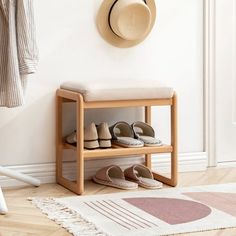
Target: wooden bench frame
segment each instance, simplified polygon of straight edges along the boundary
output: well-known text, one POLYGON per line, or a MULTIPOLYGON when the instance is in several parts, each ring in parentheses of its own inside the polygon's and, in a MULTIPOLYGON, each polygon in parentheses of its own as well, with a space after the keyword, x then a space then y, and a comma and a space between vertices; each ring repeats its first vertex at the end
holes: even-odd
POLYGON ((56 182, 77 194, 82 194, 84 191, 84 161, 89 159, 98 158, 104 159, 113 156, 127 156, 137 154, 145 154, 145 165, 151 169, 151 154, 156 153, 171 153, 171 174, 170 178, 157 173, 153 171, 154 178, 168 185, 173 186, 177 186, 177 173, 178 175, 177 166, 177 99, 176 94, 170 99, 125 100, 113 101, 101 101, 85 102, 83 98, 82 94, 64 89, 58 89, 56 95, 56 103, 57 101, 56 110, 56 182), (141 107, 145 107, 145 122, 151 125, 151 106, 170 106, 171 126, 171 145, 165 145, 158 147, 125 148, 117 147, 117 146, 110 149, 104 149, 88 150, 84 149, 84 113, 85 109, 102 108, 141 107), (65 102, 76 102, 76 123, 77 137, 77 146, 70 145, 65 143, 62 134, 62 128, 63 124, 62 115, 62 104, 65 102), (71 181, 63 177, 62 169, 63 159, 63 149, 69 149, 67 148, 75 150, 76 154, 76 181, 71 181))

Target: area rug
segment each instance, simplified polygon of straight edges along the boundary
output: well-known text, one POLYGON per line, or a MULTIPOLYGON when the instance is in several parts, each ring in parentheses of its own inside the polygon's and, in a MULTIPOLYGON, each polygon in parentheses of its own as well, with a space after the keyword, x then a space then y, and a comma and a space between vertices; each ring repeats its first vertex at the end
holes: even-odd
POLYGON ((48 217, 56 222, 66 229, 75 236, 89 235, 110 236, 151 236, 172 235, 176 234, 227 228, 232 227, 236 227, 236 183, 231 184, 213 185, 182 188, 172 188, 157 190, 151 190, 110 194, 86 196, 80 196, 60 198, 32 198, 32 202, 45 213, 48 217))

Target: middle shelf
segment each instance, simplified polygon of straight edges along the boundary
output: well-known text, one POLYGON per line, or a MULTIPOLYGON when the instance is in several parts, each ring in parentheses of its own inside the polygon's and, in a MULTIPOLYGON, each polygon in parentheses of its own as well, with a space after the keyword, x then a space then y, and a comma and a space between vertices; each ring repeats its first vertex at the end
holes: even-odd
MULTIPOLYGON (((114 156, 137 155, 147 154, 162 153, 170 153, 174 150, 173 149, 171 145, 164 145, 157 147, 147 147, 129 148, 125 148, 115 145, 113 145, 112 148, 104 149, 98 149, 90 150, 84 149, 83 155, 84 157, 84 159, 90 159, 99 157, 103 158, 114 156)), ((76 150, 76 147, 77 146, 66 143, 64 143, 64 149, 71 149, 76 150)))

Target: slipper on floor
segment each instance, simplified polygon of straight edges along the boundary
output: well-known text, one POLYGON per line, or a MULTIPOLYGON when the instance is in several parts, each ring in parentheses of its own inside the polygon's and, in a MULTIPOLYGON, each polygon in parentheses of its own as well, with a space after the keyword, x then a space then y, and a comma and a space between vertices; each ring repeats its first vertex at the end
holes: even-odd
POLYGON ((144 145, 144 143, 140 140, 135 139, 134 134, 134 133, 131 127, 128 123, 121 121, 122 122, 117 122, 117 123, 110 127, 110 132, 112 136, 112 141, 113 143, 123 147, 143 147, 144 145))
POLYGON ((155 189, 162 188, 163 184, 161 182, 157 181, 153 178, 153 175, 150 169, 143 165, 137 164, 135 165, 134 165, 124 171, 125 178, 136 183, 140 186, 144 188, 151 189, 155 189))
POLYGON ((121 189, 128 190, 136 189, 138 188, 138 184, 135 183, 130 181, 125 180, 125 177, 123 172, 119 166, 114 165, 110 165, 110 166, 105 167, 97 171, 96 175, 93 177, 93 181, 99 184, 106 185, 104 186, 109 186, 121 189))
POLYGON ((155 138, 155 132, 153 128, 149 125, 143 122, 139 121, 135 122, 134 122, 131 126, 135 135, 135 137, 143 142, 144 142, 144 146, 159 146, 163 145, 161 140, 157 138, 155 138))

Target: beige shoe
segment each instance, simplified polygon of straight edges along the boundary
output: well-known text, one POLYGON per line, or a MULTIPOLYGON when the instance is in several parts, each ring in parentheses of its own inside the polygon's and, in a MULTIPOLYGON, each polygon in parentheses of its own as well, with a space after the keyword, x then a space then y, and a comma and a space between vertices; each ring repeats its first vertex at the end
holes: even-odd
POLYGON ((90 125, 85 128, 84 133, 84 148, 89 149, 94 149, 99 147, 98 139, 98 135, 95 123, 91 123, 90 125))
POLYGON ((72 144, 76 144, 77 142, 77 135, 75 130, 74 132, 70 134, 67 136, 66 137, 66 142, 72 144))
POLYGON ((99 147, 102 148, 110 148, 111 146, 111 141, 112 137, 110 133, 108 124, 104 122, 100 123, 97 127, 97 130, 99 143, 99 147))

